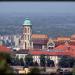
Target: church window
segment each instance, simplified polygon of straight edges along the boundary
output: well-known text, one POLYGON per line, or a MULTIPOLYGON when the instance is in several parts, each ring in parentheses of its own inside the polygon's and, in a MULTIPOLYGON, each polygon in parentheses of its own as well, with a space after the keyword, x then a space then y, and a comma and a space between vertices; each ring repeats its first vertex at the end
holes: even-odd
POLYGON ((25 43, 25 50, 26 48, 26 41, 25 43))
POLYGON ((29 27, 28 29, 28 34, 29 32, 29 27))
POLYGON ((26 34, 25 36, 25 41, 26 39, 26 34))
POLYGON ((27 28, 25 28, 25 33, 27 33, 27 28))
POLYGON ((29 39, 29 34, 28 36, 28 41, 29 39))

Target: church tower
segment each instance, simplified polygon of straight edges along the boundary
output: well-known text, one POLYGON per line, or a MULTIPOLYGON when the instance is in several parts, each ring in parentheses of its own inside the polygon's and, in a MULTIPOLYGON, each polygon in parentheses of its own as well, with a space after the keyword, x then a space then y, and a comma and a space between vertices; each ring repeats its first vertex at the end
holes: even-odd
POLYGON ((30 20, 28 19, 30 18, 26 18, 23 24, 23 49, 30 49, 31 47, 31 41, 32 29, 32 25, 30 20))

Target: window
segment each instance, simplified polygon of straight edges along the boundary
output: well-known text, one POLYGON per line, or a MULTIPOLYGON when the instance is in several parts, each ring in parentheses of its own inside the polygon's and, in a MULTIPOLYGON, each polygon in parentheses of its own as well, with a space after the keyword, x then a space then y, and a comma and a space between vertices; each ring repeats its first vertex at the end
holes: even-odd
POLYGON ((30 39, 28 34, 28 41, 30 39))
POLYGON ((29 27, 28 29, 28 34, 29 32, 29 27))
POLYGON ((27 28, 24 28, 24 32, 27 33, 27 28))
POLYGON ((26 48, 26 41, 25 43, 25 50, 26 48))
POLYGON ((25 36, 25 41, 26 39, 26 34, 25 36))

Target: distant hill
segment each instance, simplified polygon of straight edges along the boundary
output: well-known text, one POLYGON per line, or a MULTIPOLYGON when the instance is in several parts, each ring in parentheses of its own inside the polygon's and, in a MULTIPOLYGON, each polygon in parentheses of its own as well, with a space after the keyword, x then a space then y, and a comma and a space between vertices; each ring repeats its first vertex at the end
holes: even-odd
POLYGON ((75 15, 63 15, 65 14, 59 15, 61 14, 57 15, 53 15, 49 14, 44 15, 43 13, 43 15, 39 14, 39 15, 34 14, 30 14, 18 13, 19 14, 15 13, 13 14, 0 14, 0 34, 4 35, 5 34, 18 34, 22 33, 22 25, 25 18, 25 17, 29 17, 31 19, 32 23, 33 33, 43 33, 47 34, 51 37, 64 36, 69 36, 75 33, 75 15))

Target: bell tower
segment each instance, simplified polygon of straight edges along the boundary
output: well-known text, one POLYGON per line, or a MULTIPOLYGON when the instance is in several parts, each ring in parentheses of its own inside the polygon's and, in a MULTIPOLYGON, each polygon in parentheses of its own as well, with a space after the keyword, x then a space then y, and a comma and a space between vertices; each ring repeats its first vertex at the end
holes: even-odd
POLYGON ((31 22, 29 18, 26 18, 23 24, 23 49, 30 49, 31 45, 31 40, 32 30, 32 26, 31 22))

